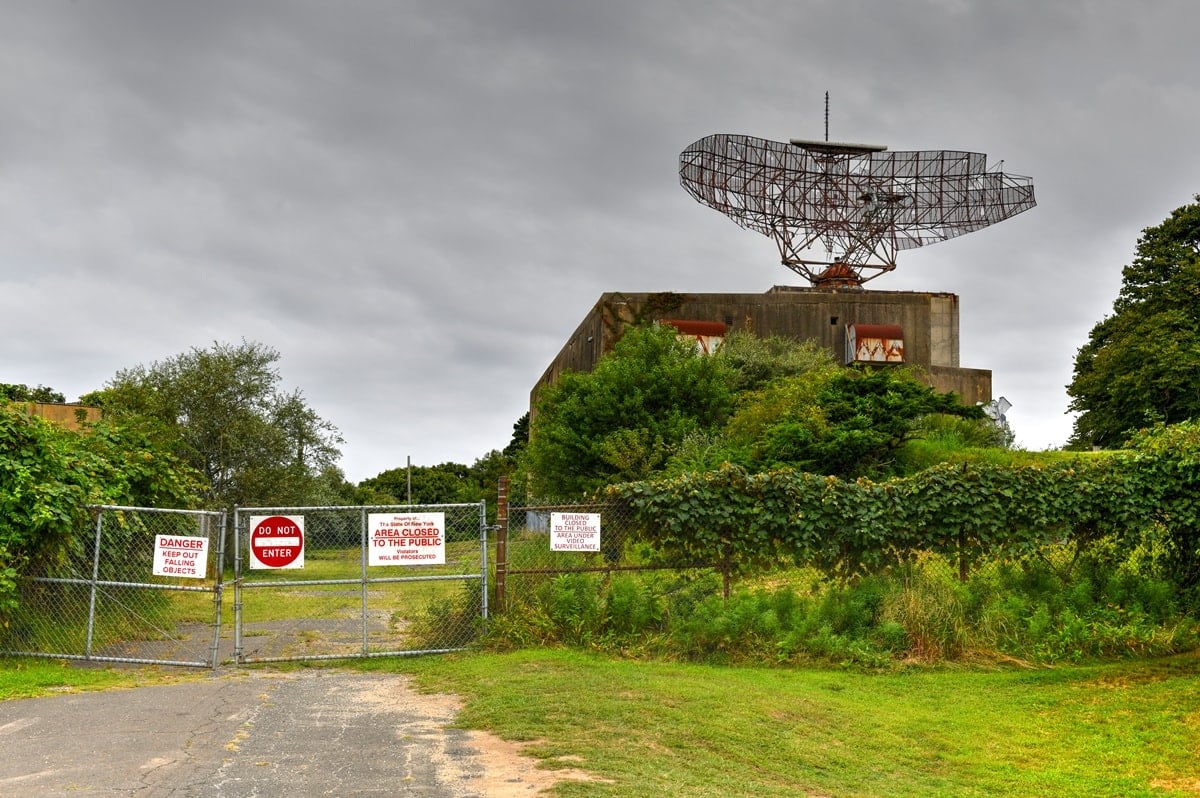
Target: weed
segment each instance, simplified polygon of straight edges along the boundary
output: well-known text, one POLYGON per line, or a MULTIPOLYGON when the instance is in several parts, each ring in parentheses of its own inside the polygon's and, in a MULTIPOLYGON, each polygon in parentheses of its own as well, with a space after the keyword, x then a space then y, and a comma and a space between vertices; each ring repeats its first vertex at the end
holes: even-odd
MULTIPOLYGON (((433 650, 461 648, 471 644, 479 637, 483 630, 481 615, 481 597, 478 585, 468 582, 462 585, 458 594, 445 596, 431 600, 423 613, 414 618, 411 628, 411 634, 418 647, 433 650)), ((392 623, 399 626, 397 615, 393 612, 392 623)))
POLYGON ((728 599, 722 596, 720 577, 708 571, 688 576, 658 572, 607 577, 597 573, 547 575, 493 623, 489 643, 497 649, 552 643, 629 653, 638 652, 713 663, 752 662, 787 664, 814 661, 875 668, 913 659, 930 662, 992 656, 1038 662, 1080 661, 1166 654, 1187 650, 1200 641, 1200 627, 1178 604, 1168 583, 1135 573, 1105 552, 1087 554, 1051 549, 1023 559, 998 561, 976 568, 966 582, 960 581, 955 568, 937 556, 927 556, 845 583, 819 579, 806 572, 789 576, 776 572, 744 578, 728 599))

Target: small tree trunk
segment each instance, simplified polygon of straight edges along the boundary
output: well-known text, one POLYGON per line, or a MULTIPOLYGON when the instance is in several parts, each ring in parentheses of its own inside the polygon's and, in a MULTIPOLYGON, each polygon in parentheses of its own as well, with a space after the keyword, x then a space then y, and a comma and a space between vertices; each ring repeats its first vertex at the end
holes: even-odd
POLYGON ((961 583, 967 583, 969 576, 969 552, 965 534, 960 533, 958 544, 958 578, 961 583))

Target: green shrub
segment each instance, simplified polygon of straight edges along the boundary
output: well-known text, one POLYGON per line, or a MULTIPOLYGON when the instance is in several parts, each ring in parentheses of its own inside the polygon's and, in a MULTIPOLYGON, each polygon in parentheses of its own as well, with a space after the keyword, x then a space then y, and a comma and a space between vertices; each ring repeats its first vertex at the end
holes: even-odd
POLYGON ((463 647, 476 640, 483 628, 481 617, 482 598, 477 584, 469 581, 462 585, 457 596, 448 596, 431 601, 426 610, 417 617, 412 624, 411 633, 417 645, 430 650, 437 650, 463 647))
POLYGON ((665 615, 664 603, 661 597, 655 594, 647 583, 631 575, 617 575, 612 578, 605 596, 603 632, 618 636, 627 636, 654 629, 658 629, 665 615))
POLYGON ((1200 640, 1197 624, 1175 599, 1171 582, 1137 574, 1126 562, 1052 549, 1023 559, 981 563, 966 582, 959 581, 956 569, 939 556, 929 556, 847 582, 810 577, 812 572, 745 577, 728 599, 723 598, 719 574, 623 573, 609 578, 594 574, 564 574, 547 580, 534 593, 492 624, 492 644, 498 646, 555 643, 708 662, 789 664, 815 661, 866 668, 884 667, 912 659, 929 662, 981 657, 1015 658, 1033 662, 1075 661, 1166 654, 1194 648, 1200 640))
POLYGON ((602 633, 601 622, 603 615, 603 606, 601 602, 600 577, 593 574, 563 574, 552 579, 542 590, 542 603, 545 608, 547 617, 560 640, 571 643, 587 643, 602 633))
POLYGON ((905 578, 890 591, 882 616, 884 623, 895 623, 904 630, 910 656, 926 660, 956 659, 970 646, 971 638, 965 606, 960 596, 963 591, 946 570, 919 571, 905 578))

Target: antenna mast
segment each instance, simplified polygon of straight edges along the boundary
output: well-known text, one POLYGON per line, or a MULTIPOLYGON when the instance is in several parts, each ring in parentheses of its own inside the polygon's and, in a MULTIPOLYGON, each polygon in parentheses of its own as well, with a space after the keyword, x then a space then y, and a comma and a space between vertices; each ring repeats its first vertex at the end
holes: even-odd
POLYGON ((829 99, 829 93, 827 90, 824 95, 825 105, 824 119, 825 125, 825 141, 829 142, 829 112, 830 108, 829 99))

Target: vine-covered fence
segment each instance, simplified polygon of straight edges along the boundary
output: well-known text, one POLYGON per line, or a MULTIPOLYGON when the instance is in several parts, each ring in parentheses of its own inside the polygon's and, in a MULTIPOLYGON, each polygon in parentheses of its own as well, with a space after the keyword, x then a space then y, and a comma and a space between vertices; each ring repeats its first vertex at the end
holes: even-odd
POLYGON ((1049 548, 1066 553, 1067 564, 1103 544, 1108 556, 1123 557, 1140 548, 1158 572, 1186 592, 1200 587, 1200 424, 1182 424, 1142 433, 1128 452, 1090 453, 1023 466, 947 462, 909 476, 880 481, 842 479, 786 470, 754 474, 738 467, 612 486, 586 503, 526 502, 505 518, 506 488, 501 487, 502 525, 511 540, 526 541, 517 554, 498 550, 498 588, 504 592, 506 573, 528 576, 582 570, 603 571, 708 568, 724 574, 727 594, 729 575, 790 563, 840 580, 921 559, 943 561, 963 582, 977 569, 1044 555, 1049 548), (549 544, 549 513, 557 510, 596 513, 605 522, 596 552, 555 552, 549 544))
POLYGON ((1067 544, 1082 552, 1103 539, 1120 550, 1152 545, 1161 568, 1183 589, 1200 586, 1200 432, 1181 441, 1164 436, 1146 439, 1140 450, 1021 467, 978 464, 943 464, 907 477, 878 482, 865 479, 850 481, 785 470, 754 475, 733 465, 712 472, 613 486, 605 493, 608 501, 629 506, 637 520, 635 537, 651 542, 660 555, 679 560, 704 560, 747 564, 788 561, 840 576, 866 572, 932 552, 955 564, 962 579, 980 562, 1024 557, 1045 546, 1067 544))

